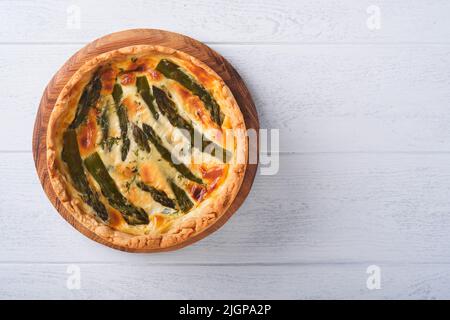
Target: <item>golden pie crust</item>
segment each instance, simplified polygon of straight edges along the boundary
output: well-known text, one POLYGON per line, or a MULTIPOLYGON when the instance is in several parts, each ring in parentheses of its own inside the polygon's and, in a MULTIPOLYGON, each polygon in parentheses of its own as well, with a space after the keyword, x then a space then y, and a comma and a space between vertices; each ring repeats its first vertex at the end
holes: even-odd
MULTIPOLYGON (((87 62, 75 72, 60 93, 50 117, 47 132, 47 163, 50 179, 55 193, 64 206, 76 221, 105 241, 121 248, 137 251, 147 251, 177 246, 204 231, 215 223, 227 210, 239 191, 246 169, 248 148, 243 117, 238 105, 231 92, 222 79, 209 67, 197 59, 181 51, 161 46, 138 45, 122 48, 99 55, 87 62), (167 217, 162 214, 151 213, 148 226, 131 227, 122 221, 114 226, 99 220, 90 206, 86 204, 73 185, 64 162, 61 158, 63 135, 73 118, 83 89, 99 67, 112 66, 142 58, 147 64, 145 70, 141 72, 148 77, 147 71, 158 78, 157 72, 151 62, 162 58, 176 61, 193 78, 213 95, 225 117, 221 130, 228 129, 235 133, 231 161, 226 163, 220 179, 206 196, 195 204, 193 209, 184 214, 167 217)), ((198 121, 197 125, 208 127, 213 126, 203 115, 204 121, 198 121)), ((176 91, 177 84, 172 85, 171 89, 176 91)), ((182 89, 173 94, 183 93, 182 89)), ((101 147, 95 145, 95 150, 101 147)))

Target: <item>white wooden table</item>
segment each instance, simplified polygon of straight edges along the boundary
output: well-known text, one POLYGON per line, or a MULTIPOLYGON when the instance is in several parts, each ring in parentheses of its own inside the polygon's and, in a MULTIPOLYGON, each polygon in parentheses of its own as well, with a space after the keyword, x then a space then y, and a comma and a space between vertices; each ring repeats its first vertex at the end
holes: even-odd
POLYGON ((222 1, 193 0, 187 1, 25 1, 0 1, 0 64, 1 80, 0 154, 0 298, 321 298, 450 298, 450 35, 450 1, 335 0, 274 1, 270 0, 222 1), (208 44, 229 59, 247 83, 257 105, 262 128, 280 129, 280 171, 274 176, 257 176, 251 194, 243 206, 222 229, 194 245, 176 252, 148 255, 123 253, 100 245, 84 237, 61 218, 46 198, 37 179, 31 153, 32 128, 39 100, 46 83, 67 58, 89 41, 113 31, 137 27, 165 29, 189 35, 208 44), (366 268, 377 265, 381 273, 381 289, 368 290, 366 268), (66 285, 74 270, 80 273, 80 288, 66 285))

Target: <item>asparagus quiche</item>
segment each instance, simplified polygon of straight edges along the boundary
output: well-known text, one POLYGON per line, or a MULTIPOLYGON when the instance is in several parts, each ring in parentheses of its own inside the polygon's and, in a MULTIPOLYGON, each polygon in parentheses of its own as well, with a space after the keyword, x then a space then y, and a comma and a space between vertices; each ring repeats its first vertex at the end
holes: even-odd
POLYGON ((243 116, 231 92, 222 79, 204 63, 183 52, 160 46, 139 45, 119 49, 96 56, 76 71, 60 93, 50 117, 47 134, 47 165, 53 189, 69 213, 82 225, 115 247, 148 250, 171 247, 179 244, 200 233, 213 224, 221 217, 235 198, 244 176, 247 162, 247 141, 243 116))

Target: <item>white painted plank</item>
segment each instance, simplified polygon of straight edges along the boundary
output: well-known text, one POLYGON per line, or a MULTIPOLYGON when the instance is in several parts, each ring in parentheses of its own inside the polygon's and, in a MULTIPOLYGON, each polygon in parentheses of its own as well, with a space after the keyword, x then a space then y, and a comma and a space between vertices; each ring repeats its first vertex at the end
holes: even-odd
POLYGON ((240 1, 236 0, 144 1, 90 1, 86 0, 70 1, 0 1, 0 19, 2 23, 0 34, 0 42, 86 42, 115 31, 132 28, 152 28, 165 29, 186 34, 206 42, 333 42, 337 43, 354 42, 362 43, 375 42, 448 42, 450 34, 448 15, 450 3, 444 0, 424 1, 400 1, 384 0, 372 1, 348 0, 344 1, 314 0, 299 1, 285 0, 280 1, 262 0, 240 1), (375 5, 380 9, 380 28, 376 30, 367 28, 367 20, 374 12, 367 13, 368 8, 375 5))
MULTIPOLYGON (((335 152, 450 151, 450 114, 448 108, 450 97, 450 46, 356 46, 352 45, 332 46, 259 46, 213 45, 216 49, 232 62, 244 78, 254 98, 260 117, 262 128, 280 128, 281 152, 335 152)), ((0 60, 0 72, 5 75, 18 74, 22 76, 12 76, 2 83, 3 94, 1 102, 0 135, 9 138, 0 140, 0 150, 30 150, 32 130, 36 111, 43 90, 50 77, 68 57, 80 47, 71 45, 3 45, 0 60)))
POLYGON ((409 262, 450 263, 449 243, 450 213, 450 154, 328 154, 282 155, 279 174, 272 176, 257 176, 252 192, 243 206, 222 229, 194 245, 175 252, 148 255, 122 253, 95 243, 82 235, 65 222, 51 206, 38 183, 30 153, 18 154, 2 154, 0 192, 0 262, 120 262, 189 263, 308 263, 335 262, 339 263, 373 261, 377 263, 390 262, 409 262))
POLYGON ((0 264, 0 299, 7 299, 141 299, 353 299, 450 299, 450 269, 448 264, 390 265, 381 265, 381 290, 368 290, 366 284, 368 275, 366 271, 368 264, 319 265, 240 266, 183 266, 136 264, 79 264, 80 290, 68 290, 67 281, 74 269, 69 269, 67 264, 0 264))

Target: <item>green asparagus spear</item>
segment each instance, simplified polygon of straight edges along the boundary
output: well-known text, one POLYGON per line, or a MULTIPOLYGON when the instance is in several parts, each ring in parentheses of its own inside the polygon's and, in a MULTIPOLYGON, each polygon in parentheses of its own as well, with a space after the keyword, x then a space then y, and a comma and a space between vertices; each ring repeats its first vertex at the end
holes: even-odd
POLYGON ((167 96, 165 92, 156 86, 152 86, 153 93, 158 107, 160 111, 169 121, 172 125, 179 128, 188 130, 189 132, 193 131, 192 125, 186 120, 178 114, 177 108, 174 102, 167 96))
POLYGON ((61 156, 63 161, 67 164, 69 170, 69 174, 74 184, 74 186, 80 193, 85 202, 93 208, 99 218, 104 221, 108 221, 108 214, 106 209, 102 202, 99 200, 98 196, 90 187, 83 168, 77 140, 75 129, 69 129, 64 133, 63 140, 63 148, 61 156))
POLYGON ((90 108, 95 106, 100 96, 100 92, 102 87, 102 84, 100 78, 100 73, 98 69, 94 74, 93 77, 88 84, 84 88, 77 107, 76 114, 74 119, 70 125, 70 129, 76 129, 85 119, 88 113, 90 108))
POLYGON ((128 136, 128 118, 127 113, 125 107, 121 103, 123 92, 122 88, 120 84, 116 83, 113 88, 112 96, 115 102, 116 112, 119 119, 119 125, 121 132, 122 147, 121 148, 121 158, 124 162, 126 158, 129 151, 130 146, 130 142, 128 136))
POLYGON ((206 107, 209 111, 214 122, 221 126, 223 121, 223 115, 218 104, 212 96, 203 86, 198 83, 190 76, 186 73, 176 64, 166 59, 161 59, 157 66, 156 70, 162 73, 166 77, 170 79, 174 80, 178 82, 197 96, 202 100, 206 107))
POLYGON ((203 181, 192 173, 183 163, 174 163, 172 160, 172 156, 169 150, 164 147, 162 143, 161 139, 155 132, 152 127, 144 123, 143 126, 143 130, 147 136, 147 137, 156 148, 161 155, 164 160, 165 160, 181 174, 186 178, 196 183, 203 184, 203 181))
POLYGON ((116 106, 120 104, 122 98, 123 92, 122 88, 120 84, 116 83, 113 88, 112 94, 114 101, 116 105, 116 106))
POLYGON ((146 135, 137 125, 133 124, 132 125, 132 132, 134 139, 139 147, 147 152, 150 152, 150 147, 148 143, 148 139, 146 135))
POLYGON ((136 78, 136 84, 137 90, 148 107, 153 116, 155 120, 158 120, 159 116, 158 112, 156 110, 154 104, 154 98, 150 92, 150 89, 148 81, 146 77, 147 76, 141 76, 136 78))
POLYGON ((109 127, 108 108, 108 104, 106 104, 103 108, 101 114, 98 116, 97 121, 101 129, 102 136, 101 138, 100 145, 105 149, 108 151, 111 151, 112 145, 107 143, 108 137, 109 127))
POLYGON ((103 194, 108 200, 111 206, 115 208, 121 212, 126 222, 131 225, 148 224, 149 220, 148 216, 145 211, 141 208, 136 207, 127 200, 120 192, 114 181, 109 174, 98 153, 94 153, 84 160, 85 167, 98 183, 103 194))
POLYGON ((148 81, 146 77, 147 76, 140 76, 136 78, 136 85, 138 92, 145 91, 149 91, 150 89, 148 81))
POLYGON ((186 120, 179 114, 178 110, 174 101, 169 98, 165 92, 156 86, 152 86, 153 93, 155 97, 157 105, 160 111, 169 121, 172 125, 181 129, 187 130, 190 136, 191 146, 196 148, 203 152, 209 145, 213 145, 213 150, 215 151, 213 155, 225 162, 231 157, 230 152, 224 149, 208 139, 202 134, 196 130, 194 128, 191 123, 186 120), (196 139, 201 139, 201 146, 195 143, 196 139))
POLYGON ((160 190, 157 189, 151 186, 147 185, 140 181, 136 183, 137 186, 144 191, 149 192, 154 200, 158 202, 164 206, 174 209, 175 209, 175 202, 167 196, 167 195, 164 191, 160 190))
POLYGON ((121 150, 121 158, 124 162, 126 158, 130 147, 130 142, 128 136, 128 119, 127 112, 124 106, 120 104, 120 105, 116 106, 116 109, 117 115, 119 119, 119 125, 121 132, 122 145, 121 150))
POLYGON ((190 210, 193 206, 192 202, 184 190, 178 186, 171 180, 169 180, 169 185, 170 183, 171 188, 174 193, 179 207, 182 212, 186 212, 190 210))

